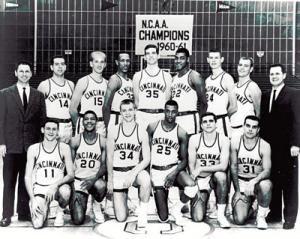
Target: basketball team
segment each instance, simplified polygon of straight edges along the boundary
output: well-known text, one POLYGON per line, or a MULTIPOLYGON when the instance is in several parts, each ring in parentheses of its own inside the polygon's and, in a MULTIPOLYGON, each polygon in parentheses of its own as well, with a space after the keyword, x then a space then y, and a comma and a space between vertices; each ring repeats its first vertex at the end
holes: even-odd
POLYGON ((117 72, 107 80, 101 76, 106 66, 106 54, 100 51, 91 52, 89 62, 92 72, 78 80, 76 84, 64 78, 66 63, 64 56, 53 56, 50 66, 53 75, 39 84, 37 90, 28 85, 32 74, 31 65, 24 61, 17 64, 15 71, 17 83, 0 91, 0 156, 3 160, 3 215, 0 226, 5 227, 10 225, 14 210, 15 187, 18 178, 17 212, 19 221, 31 221, 34 228, 42 228, 47 220, 51 202, 55 199, 58 203, 54 226, 64 226, 64 213, 69 210, 73 224, 78 225, 84 224, 89 204, 95 223, 105 223, 105 214, 111 214, 120 222, 126 221, 130 213, 137 214, 137 228, 147 228, 147 216, 150 197, 154 198, 159 222, 174 220, 179 227, 184 225, 182 210, 189 211, 192 222, 201 222, 206 219, 209 210, 215 207, 217 222, 221 228, 231 228, 231 223, 242 225, 254 218, 258 229, 268 229, 268 223, 283 223, 283 229, 294 229, 298 210, 298 159, 300 143, 300 116, 297 112, 300 103, 298 90, 285 85, 286 71, 282 64, 274 64, 269 67, 270 90, 262 94, 259 86, 250 78, 255 64, 251 57, 241 57, 237 66, 238 77, 236 83, 231 75, 222 69, 223 55, 217 48, 208 51, 207 60, 212 74, 204 80, 200 73, 190 68, 190 53, 186 48, 178 48, 173 61, 177 74, 173 77, 158 66, 159 51, 156 45, 147 45, 144 50, 147 68, 135 73, 132 80, 127 77, 131 61, 129 53, 121 52, 115 57, 117 72), (131 186, 138 188, 139 206, 134 205, 128 193, 131 186), (177 187, 178 199, 168 197, 171 187, 177 187), (215 194, 215 205, 209 204, 211 192, 215 194))

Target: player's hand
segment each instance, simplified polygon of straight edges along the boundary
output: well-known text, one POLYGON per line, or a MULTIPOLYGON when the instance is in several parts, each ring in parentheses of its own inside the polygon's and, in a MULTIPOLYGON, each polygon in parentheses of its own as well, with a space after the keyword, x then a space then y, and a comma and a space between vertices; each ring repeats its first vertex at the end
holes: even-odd
POLYGON ((51 201, 55 199, 55 195, 58 190, 58 186, 55 184, 56 185, 51 185, 49 188, 49 189, 45 195, 45 200, 50 203, 51 201))
POLYGON ((246 196, 250 196, 254 195, 254 189, 256 184, 256 180, 255 182, 253 179, 249 181, 247 185, 247 187, 245 187, 245 189, 244 193, 246 196))
POLYGON ((82 190, 90 190, 95 183, 96 182, 96 178, 92 177, 91 178, 87 178, 83 179, 80 185, 82 190))
POLYGON ((169 188, 172 187, 175 181, 177 173, 176 175, 176 171, 174 171, 169 174, 167 176, 165 180, 164 188, 165 186, 165 188, 169 188))
POLYGON ((34 197, 31 201, 30 199, 29 205, 30 205, 31 216, 33 220, 35 218, 33 217, 38 217, 38 215, 41 215, 43 213, 42 210, 39 205, 37 200, 34 197))
POLYGON ((112 195, 113 193, 113 181, 109 179, 108 178, 107 185, 107 193, 108 195, 112 195))
POLYGON ((291 152, 291 156, 293 157, 297 157, 298 156, 300 152, 300 148, 296 146, 291 146, 290 150, 291 152))
POLYGON ((0 157, 5 157, 6 153, 6 145, 0 145, 0 157))

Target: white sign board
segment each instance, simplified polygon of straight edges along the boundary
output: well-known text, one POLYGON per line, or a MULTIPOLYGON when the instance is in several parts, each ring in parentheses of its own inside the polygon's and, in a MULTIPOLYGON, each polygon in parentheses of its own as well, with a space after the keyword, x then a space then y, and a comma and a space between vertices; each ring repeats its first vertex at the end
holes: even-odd
POLYGON ((181 47, 184 47, 188 49, 190 53, 192 53, 193 15, 136 15, 136 31, 135 54, 138 55, 144 55, 144 49, 146 45, 150 44, 154 44, 158 46, 161 56, 166 56, 175 55, 176 50, 181 47))

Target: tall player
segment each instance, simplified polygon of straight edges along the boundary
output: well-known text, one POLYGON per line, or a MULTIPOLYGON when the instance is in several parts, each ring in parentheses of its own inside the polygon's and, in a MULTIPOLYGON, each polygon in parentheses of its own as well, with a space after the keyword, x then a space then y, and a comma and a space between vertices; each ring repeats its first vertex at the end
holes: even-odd
POLYGON ((74 224, 79 225, 84 223, 89 193, 94 197, 92 210, 94 214, 94 220, 98 223, 103 223, 105 219, 100 207, 100 203, 106 195, 106 183, 103 179, 103 177, 106 172, 106 157, 105 138, 96 132, 97 114, 92 111, 86 111, 83 116, 83 123, 84 131, 72 138, 71 143, 72 154, 74 161, 75 171, 74 190, 70 206, 71 212, 71 217, 74 224))
POLYGON ((52 77, 41 82, 37 89, 44 94, 45 98, 46 108, 46 113, 48 118, 59 122, 59 131, 58 136, 62 142, 68 143, 72 136, 72 124, 71 117, 69 111, 72 96, 74 89, 74 83, 64 78, 64 74, 66 70, 66 66, 65 57, 57 55, 52 57, 51 62, 50 68, 53 73, 52 77))
POLYGON ((72 117, 72 121, 75 126, 76 124, 76 134, 83 132, 82 117, 86 111, 91 110, 95 112, 97 116, 97 124, 96 128, 98 133, 105 135, 105 127, 102 115, 102 109, 104 101, 104 97, 106 92, 107 86, 107 81, 102 75, 103 71, 106 66, 106 56, 103 52, 99 51, 95 51, 90 54, 90 59, 89 64, 92 69, 92 73, 79 79, 77 83, 72 97, 70 109, 70 113, 72 117), (80 111, 78 115, 77 109, 80 103, 80 111))
POLYGON ((191 136, 188 149, 189 155, 189 168, 192 176, 197 182, 200 192, 197 198, 193 203, 191 208, 192 218, 195 221, 202 221, 206 213, 206 207, 208 199, 213 188, 217 199, 217 217, 220 227, 225 228, 229 228, 230 224, 225 216, 225 211, 227 200, 228 189, 227 180, 227 170, 229 158, 229 152, 230 146, 229 139, 216 131, 216 117, 213 113, 207 112, 201 116, 201 127, 204 132, 191 136))
POLYGON ((127 77, 128 70, 130 65, 130 57, 128 53, 119 53, 117 58, 115 62, 118 68, 117 73, 111 76, 108 82, 107 90, 105 96, 103 108, 102 107, 104 122, 107 129, 110 121, 114 126, 120 122, 120 104, 122 100, 127 99, 133 99, 133 89, 132 80, 127 77))
POLYGON ((259 119, 260 114, 261 90, 255 82, 251 80, 250 75, 253 70, 254 60, 250 57, 240 57, 239 63, 237 67, 238 77, 238 81, 235 85, 235 90, 237 101, 238 110, 232 115, 231 120, 232 134, 236 134, 243 135, 243 124, 246 116, 251 115, 256 115, 259 119))
POLYGON ((142 126, 146 128, 149 123, 156 121, 163 118, 164 104, 171 96, 170 85, 171 87, 172 78, 170 74, 166 72, 159 68, 158 64, 159 54, 158 46, 149 44, 144 48, 145 55, 145 59, 147 63, 146 68, 136 73, 133 77, 133 83, 134 99, 138 110, 136 115, 138 123, 142 126))
POLYGON ((108 193, 113 194, 114 209, 117 221, 123 222, 127 219, 128 213, 127 199, 128 197, 128 188, 132 186, 138 187, 139 191, 140 208, 138 218, 138 227, 141 228, 146 227, 147 223, 147 208, 150 197, 151 186, 149 174, 145 169, 150 164, 150 151, 148 135, 145 130, 136 123, 135 118, 136 108, 133 101, 129 99, 126 99, 121 102, 120 111, 122 118, 122 122, 117 125, 113 125, 108 131, 107 150, 108 187, 108 193), (140 162, 140 154, 142 154, 143 158, 140 162))
POLYGON ((234 186, 235 192, 232 202, 234 223, 241 225, 245 223, 248 217, 251 205, 255 197, 257 197, 258 203, 258 207, 256 221, 258 229, 267 229, 268 226, 266 222, 265 218, 270 210, 269 209, 272 193, 272 184, 269 178, 271 169, 271 149, 269 144, 261 138, 259 136, 259 119, 255 116, 246 116, 244 123, 244 132, 242 136, 233 137, 231 141, 231 173, 234 186))
POLYGON ((171 86, 171 92, 172 98, 178 103, 179 109, 178 115, 176 119, 177 123, 190 135, 194 134, 199 132, 200 128, 200 120, 199 116, 206 112, 207 106, 205 83, 200 74, 194 70, 190 69, 189 63, 189 59, 190 53, 186 48, 179 48, 175 54, 175 68, 178 73, 173 78, 171 86))
POLYGON ((180 201, 174 207, 171 213, 174 218, 177 225, 183 225, 182 216, 180 211, 184 203, 186 203, 196 195, 198 188, 190 176, 186 173, 185 169, 187 165, 187 150, 188 138, 187 134, 176 122, 176 117, 178 113, 178 104, 172 100, 168 100, 165 105, 165 119, 149 124, 147 131, 150 139, 151 149, 151 179, 154 190, 154 197, 158 214, 160 221, 165 222, 169 220, 169 214, 168 199, 169 189, 173 186, 179 187, 185 191, 181 194, 180 201))
POLYGON ((70 149, 68 145, 57 140, 57 137, 59 129, 59 124, 56 122, 48 119, 45 124, 45 125, 41 130, 44 135, 43 141, 30 146, 27 153, 27 161, 25 177, 25 183, 30 199, 31 220, 34 228, 42 228, 47 217, 50 202, 54 199, 58 201, 59 205, 57 209, 56 218, 54 222, 54 226, 64 226, 64 208, 68 205, 71 192, 70 186, 68 184, 73 180, 74 176, 70 149))
POLYGON ((208 106, 207 111, 215 114, 217 118, 217 131, 224 134, 226 136, 231 136, 230 131, 231 130, 229 118, 237 111, 237 102, 234 85, 234 81, 231 75, 226 72, 222 69, 222 65, 224 58, 219 50, 213 49, 208 54, 207 61, 213 73, 206 79, 206 88, 207 102, 208 106))

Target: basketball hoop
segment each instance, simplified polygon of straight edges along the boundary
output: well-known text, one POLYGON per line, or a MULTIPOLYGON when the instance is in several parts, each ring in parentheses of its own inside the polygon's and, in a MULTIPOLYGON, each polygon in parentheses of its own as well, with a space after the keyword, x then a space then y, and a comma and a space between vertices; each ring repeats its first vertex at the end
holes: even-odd
POLYGON ((264 51, 257 51, 257 53, 256 53, 259 58, 262 58, 264 55, 264 51))

